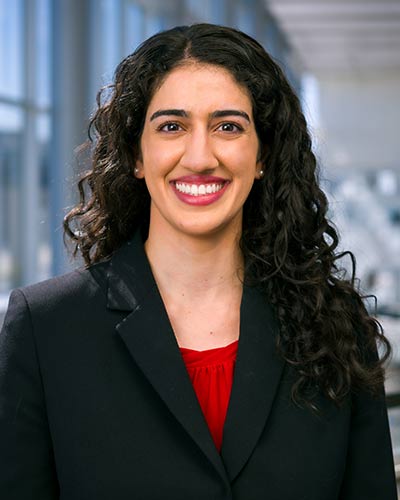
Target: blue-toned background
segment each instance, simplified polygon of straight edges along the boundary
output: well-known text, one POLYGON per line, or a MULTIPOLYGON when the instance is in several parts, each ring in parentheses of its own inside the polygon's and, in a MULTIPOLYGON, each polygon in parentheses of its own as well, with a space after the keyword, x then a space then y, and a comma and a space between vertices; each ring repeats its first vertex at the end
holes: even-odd
MULTIPOLYGON (((395 348, 387 383, 388 395, 400 391, 400 144, 399 136, 400 96, 400 0, 136 0, 0 0, 0 325, 6 308, 10 290, 70 270, 75 264, 69 261, 63 246, 62 221, 66 208, 74 203, 76 177, 85 165, 77 160, 74 150, 86 139, 86 129, 98 89, 111 80, 115 66, 143 40, 157 31, 179 24, 208 21, 237 27, 257 38, 282 66, 301 99, 321 168, 321 180, 331 202, 331 216, 342 235, 341 248, 354 250, 358 263, 357 272, 363 292, 377 295, 379 317, 395 348)), ((400 408, 392 407, 390 413, 395 454, 400 463, 400 408)))

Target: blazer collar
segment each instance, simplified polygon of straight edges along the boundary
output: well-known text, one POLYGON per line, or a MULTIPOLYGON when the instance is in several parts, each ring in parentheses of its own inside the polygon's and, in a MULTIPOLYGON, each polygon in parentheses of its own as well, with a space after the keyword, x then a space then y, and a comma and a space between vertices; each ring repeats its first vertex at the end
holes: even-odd
POLYGON ((256 446, 260 438, 271 410, 284 368, 284 360, 276 355, 276 339, 278 331, 278 324, 272 308, 268 303, 264 295, 256 288, 244 286, 240 317, 240 337, 231 396, 224 428, 221 454, 230 480, 233 481, 245 465, 256 446))
POLYGON ((123 311, 134 311, 139 304, 152 289, 157 287, 147 258, 144 249, 140 231, 137 230, 132 239, 124 244, 112 257, 109 263, 107 274, 108 285, 107 294, 107 307, 111 309, 123 311))
POLYGON ((116 252, 110 262, 107 275, 108 281, 107 299, 109 308, 127 312, 127 316, 115 327, 126 345, 132 357, 166 405, 210 461, 225 482, 232 481, 240 473, 258 442, 270 411, 285 363, 276 355, 275 342, 278 326, 272 310, 259 290, 245 286, 241 305, 240 338, 231 397, 224 429, 221 457, 215 447, 192 386, 162 300, 145 254, 139 230, 132 239, 116 252))
POLYGON ((213 465, 228 487, 228 479, 221 458, 213 442, 185 366, 162 300, 145 254, 139 231, 133 239, 116 252, 110 262, 107 274, 108 280, 107 300, 108 308, 128 312, 122 321, 115 326, 135 362, 171 412, 213 465))

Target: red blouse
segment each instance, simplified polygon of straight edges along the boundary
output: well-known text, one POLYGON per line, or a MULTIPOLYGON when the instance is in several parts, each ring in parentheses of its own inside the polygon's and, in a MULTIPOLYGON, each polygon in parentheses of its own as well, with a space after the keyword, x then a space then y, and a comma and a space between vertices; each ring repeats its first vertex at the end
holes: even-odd
POLYGON ((185 348, 180 348, 183 358, 200 405, 206 420, 216 447, 220 452, 222 443, 223 429, 232 387, 234 367, 238 348, 238 340, 226 346, 203 351, 199 351, 185 348))

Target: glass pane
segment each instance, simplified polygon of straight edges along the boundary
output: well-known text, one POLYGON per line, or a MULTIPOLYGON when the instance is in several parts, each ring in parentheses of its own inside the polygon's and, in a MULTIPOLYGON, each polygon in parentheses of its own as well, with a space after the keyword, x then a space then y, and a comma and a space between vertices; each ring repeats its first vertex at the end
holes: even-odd
POLYGON ((210 22, 212 22, 218 24, 225 24, 227 19, 226 20, 227 14, 227 0, 216 0, 211 2, 210 9, 210 22))
POLYGON ((202 0, 204 1, 200 2, 197 0, 187 0, 187 6, 190 12, 199 20, 207 20, 208 18, 210 9, 209 8, 210 0, 202 0))
POLYGON ((400 224, 397 217, 393 215, 400 206, 400 198, 397 192, 397 181, 387 194, 382 193, 381 185, 376 182, 377 172, 365 172, 349 169, 346 173, 338 174, 329 187, 331 215, 341 234, 341 249, 354 251, 357 261, 357 274, 360 279, 363 292, 377 295, 379 309, 400 313, 400 263, 399 259, 400 243, 400 224))
POLYGON ((115 68, 121 59, 121 28, 120 24, 121 18, 121 4, 120 0, 101 0, 101 17, 102 27, 101 31, 102 43, 102 76, 103 84, 109 83, 112 79, 115 68))
POLYGON ((251 0, 246 1, 242 0, 236 5, 235 14, 235 26, 242 31, 250 35, 254 35, 256 26, 256 19, 257 7, 256 3, 251 0))
POLYGON ((23 76, 22 72, 23 64, 23 42, 22 38, 23 32, 23 15, 22 0, 16 0, 12 1, 6 0, 0 0, 0 96, 5 96, 11 98, 20 98, 23 94, 23 76))
POLYGON ((21 162, 23 121, 22 111, 14 107, 0 104, 0 293, 8 292, 13 286, 18 284, 20 280, 19 251, 21 247, 21 235, 18 230, 20 217, 21 162))
POLYGON ((125 22, 125 28, 124 53, 127 55, 134 51, 137 46, 143 41, 145 37, 144 30, 144 11, 142 6, 135 4, 129 3, 126 8, 126 11, 124 16, 125 22))
POLYGON ((400 463, 400 408, 396 407, 389 410, 389 419, 391 434, 392 439, 393 451, 395 457, 396 463, 400 463))
POLYGON ((37 101, 40 106, 46 107, 50 105, 50 51, 51 47, 50 40, 50 4, 49 0, 37 0, 36 19, 36 28, 37 64, 36 72, 37 84, 37 101))
POLYGON ((162 17, 160 15, 156 15, 152 13, 146 15, 145 32, 145 37, 147 38, 164 29, 164 22, 162 17))
POLYGON ((276 58, 280 59, 279 46, 279 34, 276 26, 272 19, 269 16, 266 23, 265 23, 263 44, 269 54, 276 58))
POLYGON ((39 219, 38 232, 37 279, 39 282, 51 276, 51 268, 52 256, 50 238, 50 210, 49 187, 49 169, 50 165, 49 161, 50 127, 50 118, 46 113, 37 117, 37 130, 39 174, 39 198, 38 215, 39 219))

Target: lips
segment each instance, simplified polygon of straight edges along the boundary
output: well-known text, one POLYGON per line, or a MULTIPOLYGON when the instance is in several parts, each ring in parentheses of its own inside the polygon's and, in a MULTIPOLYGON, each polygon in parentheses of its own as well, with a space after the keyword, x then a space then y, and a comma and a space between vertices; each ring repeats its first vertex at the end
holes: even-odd
POLYGON ((213 176, 195 176, 185 176, 171 181, 171 185, 175 193, 180 200, 188 204, 195 205, 208 205, 218 200, 225 191, 230 182, 225 179, 213 176))

